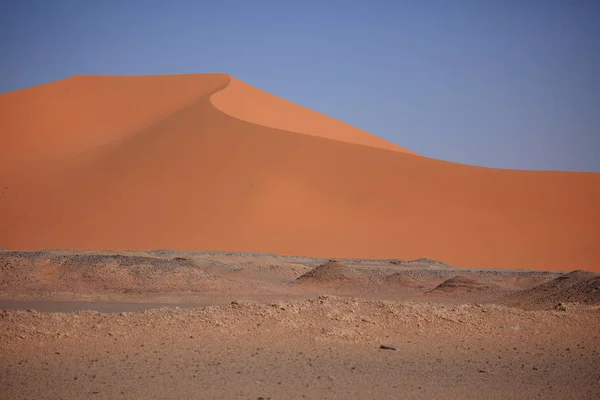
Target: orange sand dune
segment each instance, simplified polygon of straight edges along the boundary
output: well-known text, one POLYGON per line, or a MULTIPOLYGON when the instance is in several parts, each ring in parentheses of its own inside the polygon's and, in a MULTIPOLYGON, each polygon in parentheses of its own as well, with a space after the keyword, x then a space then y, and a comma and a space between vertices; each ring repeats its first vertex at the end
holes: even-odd
POLYGON ((185 249, 266 252, 323 257, 404 258, 428 257, 464 267, 570 270, 577 268, 600 271, 599 245, 600 226, 600 173, 533 172, 479 168, 416 156, 371 135, 301 107, 295 106, 221 74, 209 75, 126 77, 77 77, 34 88, 0 95, 0 143, 3 153, 0 174, 0 247, 19 249, 64 248, 113 249, 185 249), (263 103, 274 115, 260 111, 263 103))

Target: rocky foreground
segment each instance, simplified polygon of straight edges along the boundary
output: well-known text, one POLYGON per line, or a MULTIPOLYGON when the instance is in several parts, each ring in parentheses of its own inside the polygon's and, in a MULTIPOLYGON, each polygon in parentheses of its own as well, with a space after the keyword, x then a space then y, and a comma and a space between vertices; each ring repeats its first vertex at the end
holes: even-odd
POLYGON ((313 299, 265 304, 240 302, 197 309, 162 309, 143 312, 102 314, 96 312, 40 313, 33 311, 4 311, 0 313, 0 391, 6 399, 157 398, 287 399, 292 398, 332 399, 365 398, 467 398, 490 399, 520 398, 595 399, 600 395, 600 309, 574 306, 566 311, 530 311, 493 305, 466 304, 457 306, 441 304, 366 300, 321 296, 313 299))
POLYGON ((596 399, 600 397, 600 284, 598 275, 583 271, 551 272, 507 270, 465 270, 430 260, 328 260, 248 254, 147 252, 115 254, 108 252, 0 252, 0 398, 13 399, 185 399, 190 398, 213 399, 417 399, 448 398, 505 399, 596 399), (75 305, 116 312, 72 311, 75 305), (120 312, 133 304, 150 308, 144 311, 120 312), (17 310, 18 305, 33 304, 30 310, 17 310), (171 307, 155 309, 161 302, 171 307), (53 312, 35 312, 35 307, 53 312))

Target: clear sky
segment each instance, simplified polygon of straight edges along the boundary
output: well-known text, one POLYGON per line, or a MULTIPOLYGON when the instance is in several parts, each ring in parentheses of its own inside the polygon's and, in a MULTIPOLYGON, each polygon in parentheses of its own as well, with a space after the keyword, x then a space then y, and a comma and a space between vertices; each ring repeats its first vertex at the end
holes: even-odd
POLYGON ((382 1, 322 0, 158 1, 146 0, 4 0, 0 2, 0 93, 81 74, 128 75, 225 72, 267 91, 339 119, 429 157, 477 165, 503 168, 600 171, 600 0, 398 0, 382 1))

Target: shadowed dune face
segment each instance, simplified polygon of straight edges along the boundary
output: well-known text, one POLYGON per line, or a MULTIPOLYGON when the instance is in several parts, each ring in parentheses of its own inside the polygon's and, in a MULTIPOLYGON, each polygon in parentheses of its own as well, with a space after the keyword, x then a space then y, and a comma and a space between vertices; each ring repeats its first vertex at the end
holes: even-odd
POLYGON ((317 116, 311 131, 308 117, 277 126, 278 116, 254 114, 264 100, 270 109, 276 109, 276 100, 258 94, 252 107, 240 99, 251 89, 238 90, 228 85, 228 75, 133 77, 80 77, 0 96, 0 115, 47 114, 36 130, 24 117, 0 120, 0 142, 8 152, 0 174, 0 247, 16 249, 64 248, 121 249, 200 249, 261 252, 343 258, 433 258, 461 267, 541 269, 545 270, 600 269, 597 249, 600 227, 600 174, 496 170, 454 164, 375 147, 351 136, 325 137, 317 116), (64 96, 63 116, 52 123, 49 99, 64 96), (115 89, 103 93, 102 101, 89 99, 103 84, 115 89), (32 163, 40 167, 34 171, 25 168, 32 163), (110 125, 94 126, 99 119, 110 125), (28 142, 36 151, 26 151, 28 142))

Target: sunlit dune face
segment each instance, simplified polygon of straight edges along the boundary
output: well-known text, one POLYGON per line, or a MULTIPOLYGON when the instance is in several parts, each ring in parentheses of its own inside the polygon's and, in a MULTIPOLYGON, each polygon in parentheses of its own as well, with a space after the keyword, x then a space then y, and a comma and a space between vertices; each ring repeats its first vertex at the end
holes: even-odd
POLYGON ((390 150, 411 154, 415 153, 367 132, 307 108, 298 105, 263 91, 237 79, 232 78, 230 84, 222 91, 216 93, 211 97, 211 101, 216 108, 233 117, 256 124, 292 132, 301 133, 319 137, 390 150))

